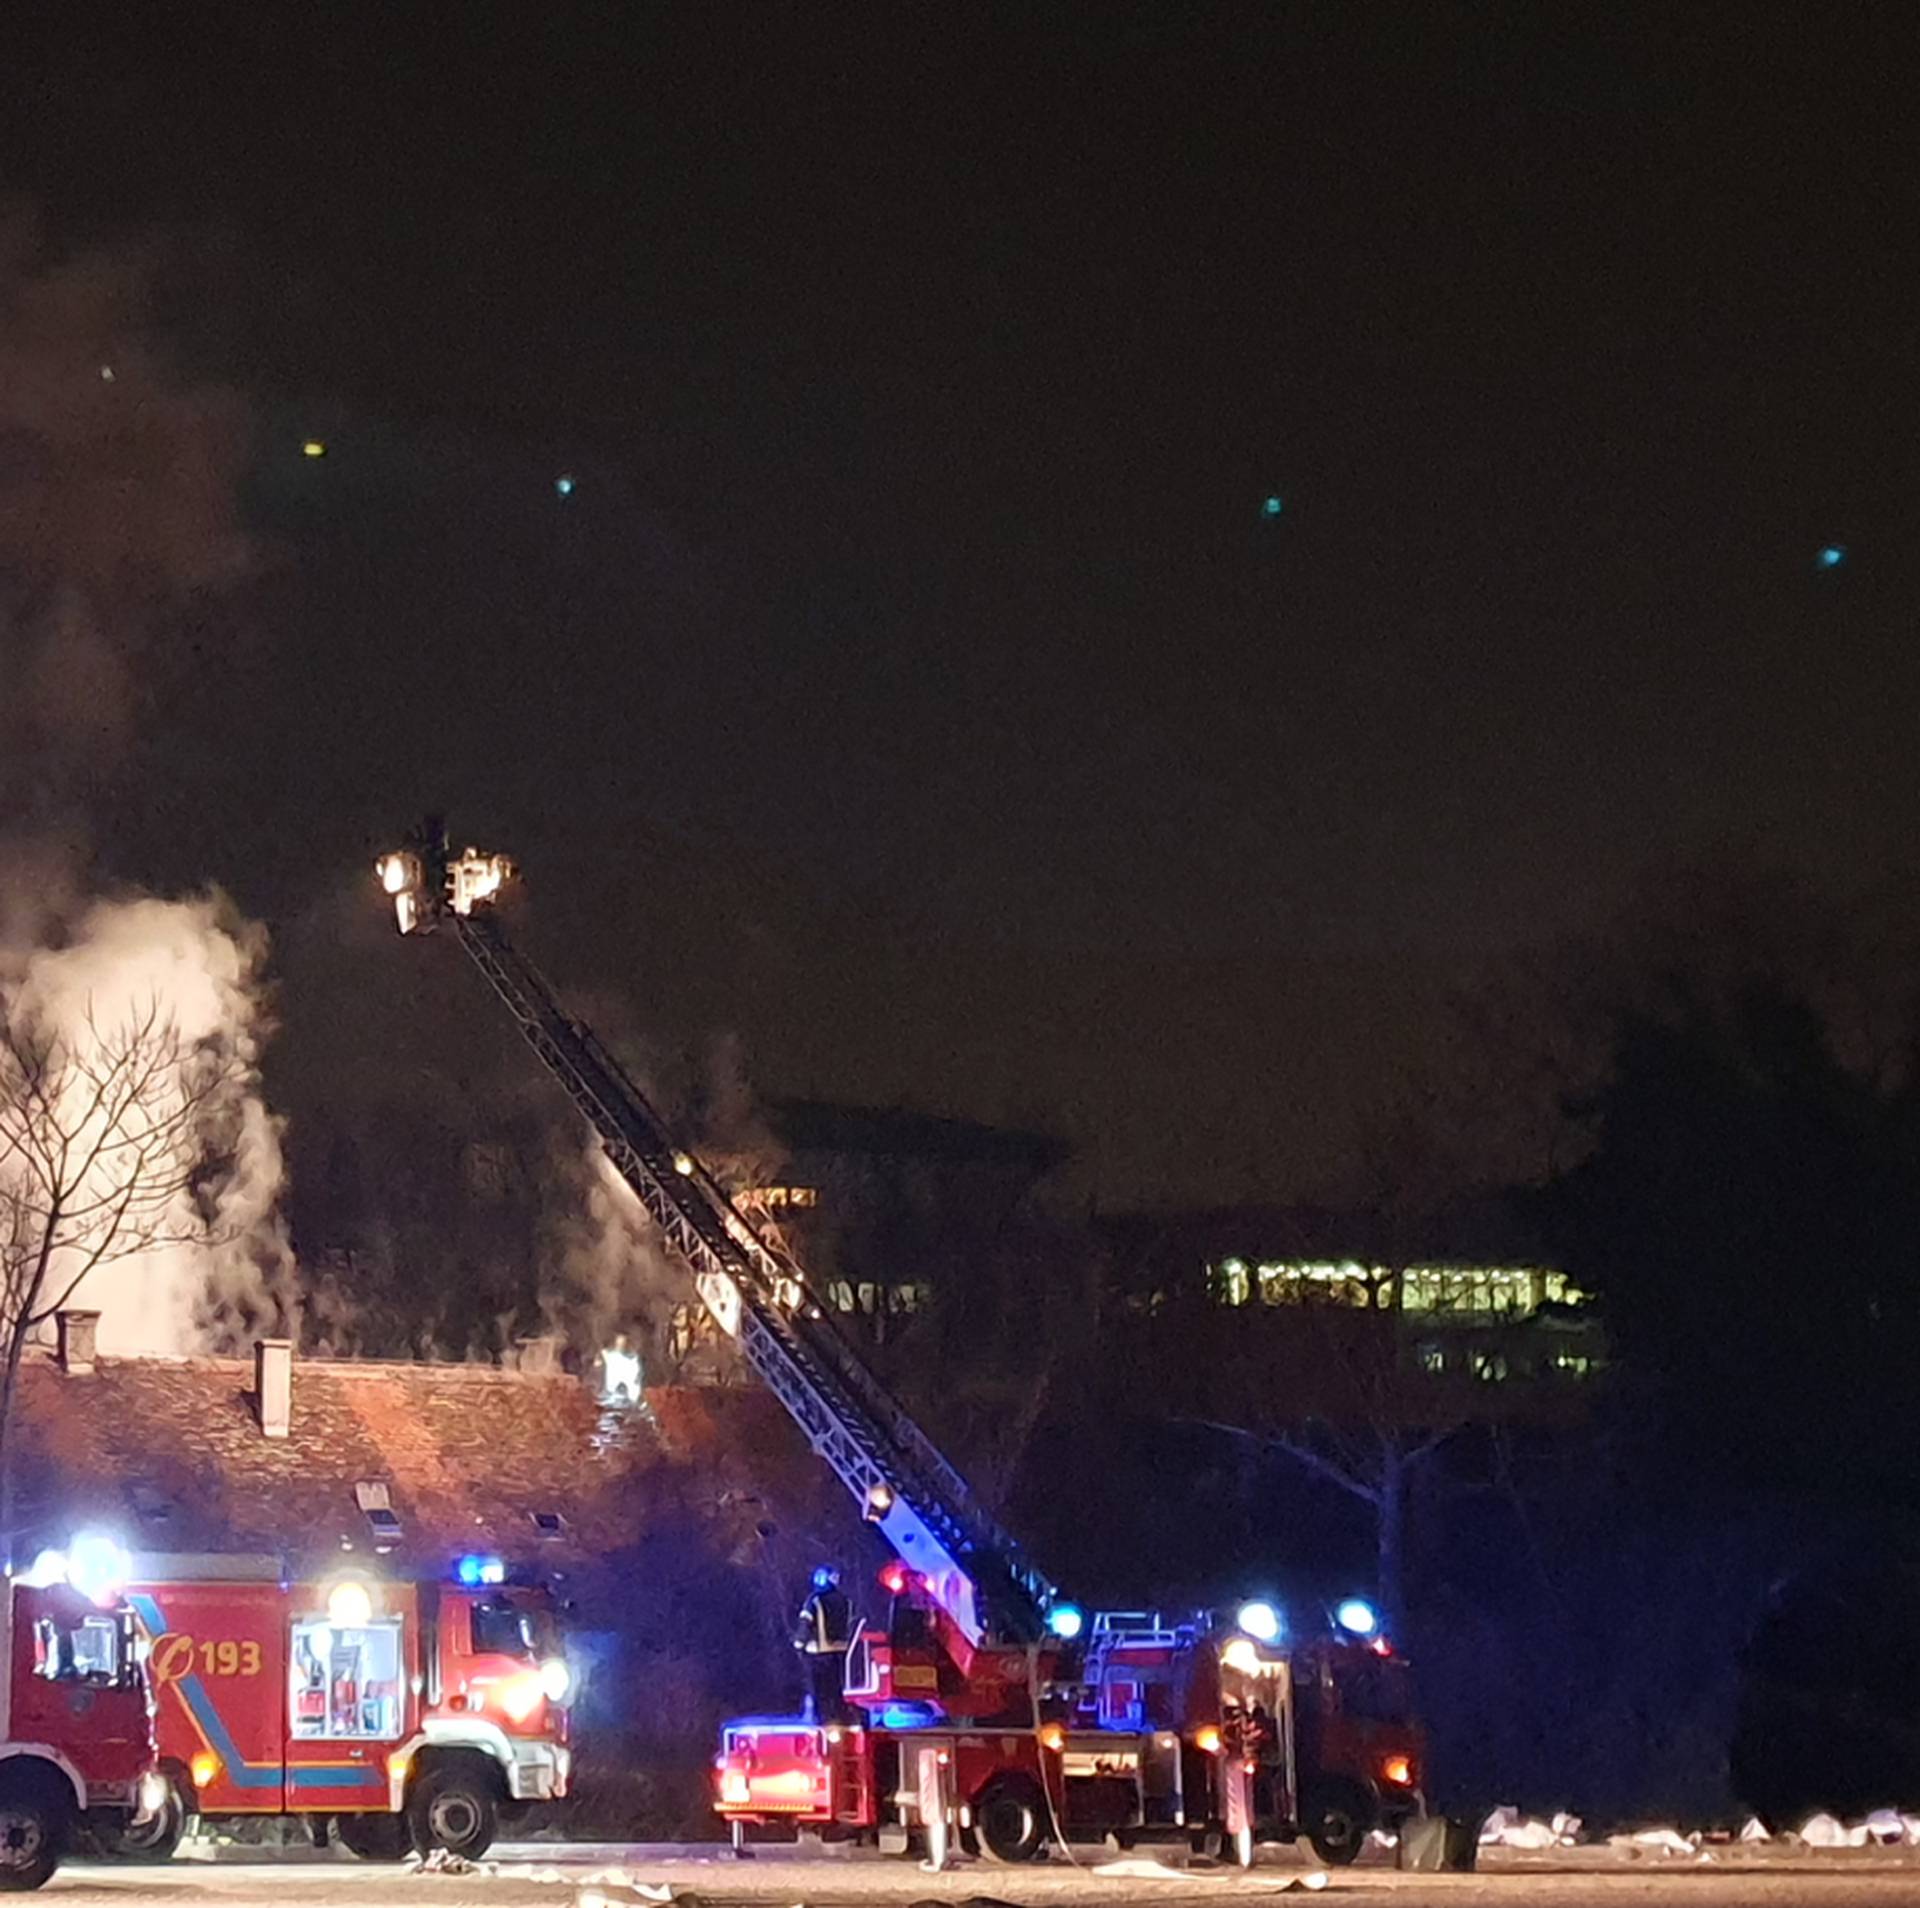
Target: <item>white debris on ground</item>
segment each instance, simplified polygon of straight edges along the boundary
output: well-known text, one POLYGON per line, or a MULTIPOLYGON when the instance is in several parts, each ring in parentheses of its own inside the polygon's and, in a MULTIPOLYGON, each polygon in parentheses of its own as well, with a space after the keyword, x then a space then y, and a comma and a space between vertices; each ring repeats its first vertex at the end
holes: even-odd
POLYGON ((1576 1845, 1581 1825, 1581 1819, 1562 1812, 1555 1815, 1550 1822, 1524 1817, 1516 1807, 1506 1805, 1493 1810, 1482 1824, 1478 1839, 1482 1846, 1499 1846, 1527 1850, 1538 1850, 1576 1845))
POLYGON ((1658 1852, 1664 1855, 1694 1856, 1699 1850, 1702 1837, 1697 1832, 1690 1836, 1681 1835, 1674 1827, 1662 1826, 1608 1838, 1608 1846, 1658 1852))
POLYGON ((1872 1844, 1884 1847, 1920 1847, 1920 1816, 1886 1808, 1871 1812, 1862 1821, 1846 1824, 1828 1812, 1816 1813, 1784 1840, 1797 1841, 1807 1847, 1827 1849, 1864 1847, 1872 1844))
POLYGON ((1324 1869, 1284 1876, 1230 1867, 1203 1869, 1176 1867, 1153 1859, 1132 1857, 1094 1864, 1085 1871, 1101 1879, 1128 1881, 1177 1881, 1185 1883, 1212 1881, 1257 1886, 1273 1892, 1317 1891, 1328 1887, 1331 1878, 1324 1869))
MULTIPOLYGON (((1823 1810, 1806 1819, 1798 1828, 1775 1835, 1758 1817, 1749 1817, 1737 1830, 1717 1829, 1684 1833, 1673 1825, 1658 1825, 1606 1835, 1603 1846, 1634 1859, 1648 1854, 1707 1862, 1719 1859, 1708 1845, 1821 1849, 1920 1848, 1920 1816, 1885 1807, 1851 1823, 1823 1810)), ((1535 1852, 1580 1846, 1582 1824, 1578 1817, 1558 1813, 1549 1822, 1526 1816, 1515 1806, 1503 1805, 1486 1815, 1477 1837, 1481 1846, 1535 1852)))
POLYGON ((443 1848, 437 1848, 423 1858, 416 1852, 408 1855, 402 1865, 416 1872, 426 1874, 466 1876, 482 1875, 489 1876, 499 1873, 499 1864, 473 1860, 443 1848))

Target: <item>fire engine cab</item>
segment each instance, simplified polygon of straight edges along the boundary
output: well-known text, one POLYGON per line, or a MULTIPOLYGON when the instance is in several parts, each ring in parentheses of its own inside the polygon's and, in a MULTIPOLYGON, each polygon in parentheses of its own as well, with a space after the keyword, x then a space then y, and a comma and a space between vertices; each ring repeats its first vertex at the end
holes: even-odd
POLYGON ((133 1616, 123 1593, 126 1561, 116 1545, 101 1537, 81 1536, 65 1551, 45 1551, 26 1574, 13 1580, 0 1604, 8 1671, 0 1686, 0 1889, 35 1889, 51 1877, 76 1831, 117 1832, 161 1800, 155 1777, 153 1724, 133 1616))
POLYGON ((174 1851, 191 1816, 296 1815, 309 1818, 319 1841, 330 1823, 349 1850, 368 1860, 398 1860, 411 1848, 478 1855, 490 1845, 503 1812, 565 1796, 570 1777, 569 1712, 573 1675, 563 1652, 551 1597, 542 1587, 512 1581, 498 1559, 463 1557, 443 1582, 402 1582, 346 1571, 322 1581, 289 1581, 274 1558, 152 1556, 138 1560, 130 1601, 147 1640, 156 1703, 163 1805, 116 1837, 113 1853, 162 1860, 174 1851))

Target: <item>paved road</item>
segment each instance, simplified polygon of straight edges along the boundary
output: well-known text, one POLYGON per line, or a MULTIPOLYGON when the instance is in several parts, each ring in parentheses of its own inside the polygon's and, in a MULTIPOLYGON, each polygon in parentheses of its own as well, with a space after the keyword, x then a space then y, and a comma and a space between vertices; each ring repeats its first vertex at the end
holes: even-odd
POLYGON ((839 1854, 801 1856, 771 1848, 740 1864, 709 1850, 532 1846, 502 1847, 495 1860, 470 1874, 427 1874, 308 1854, 262 1859, 183 1860, 155 1869, 72 1864, 45 1896, 50 1908, 183 1908, 194 1902, 274 1904, 274 1908, 613 1908, 641 1908, 637 1884, 667 1885, 691 1908, 901 1908, 928 1902, 963 1906, 981 1895, 1020 1908, 1080 1908, 1093 1903, 1161 1908, 1250 1908, 1254 1901, 1380 1902, 1391 1908, 1537 1902, 1553 1908, 1839 1908, 1920 1908, 1920 1856, 1855 1851, 1785 1855, 1724 1852, 1712 1863, 1579 1851, 1545 1858, 1492 1853, 1476 1875, 1417 1876, 1367 1862, 1328 1876, 1323 1893, 1301 1893, 1314 1870, 1282 1850, 1247 1875, 1199 1868, 1171 1875, 1104 1875, 1058 1862, 1010 1871, 971 1863, 938 1877, 903 1861, 839 1854))

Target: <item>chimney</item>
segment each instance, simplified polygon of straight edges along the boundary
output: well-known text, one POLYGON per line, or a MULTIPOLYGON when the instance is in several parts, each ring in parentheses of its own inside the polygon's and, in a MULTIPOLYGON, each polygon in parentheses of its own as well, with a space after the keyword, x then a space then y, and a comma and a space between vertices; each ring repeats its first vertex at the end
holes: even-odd
POLYGON ((273 1439, 287 1439, 290 1430, 292 1344, 286 1339, 263 1339, 256 1343, 256 1403, 263 1436, 273 1439))
POLYGON ((560 1370, 559 1356, 560 1342, 557 1333, 522 1337, 517 1340, 518 1352, 517 1368, 523 1375, 538 1376, 555 1376, 560 1370))
POLYGON ((84 1375, 94 1371, 96 1336, 100 1313, 92 1310, 63 1310, 56 1313, 57 1353, 60 1367, 69 1374, 84 1375))

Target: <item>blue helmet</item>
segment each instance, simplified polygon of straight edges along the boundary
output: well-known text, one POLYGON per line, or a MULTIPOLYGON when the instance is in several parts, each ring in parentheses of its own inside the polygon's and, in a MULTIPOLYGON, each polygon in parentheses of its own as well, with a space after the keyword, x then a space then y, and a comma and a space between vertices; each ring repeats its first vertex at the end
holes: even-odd
POLYGON ((822 1564, 813 1571, 811 1580, 814 1590, 821 1592, 837 1589, 841 1581, 841 1574, 837 1567, 822 1564))

